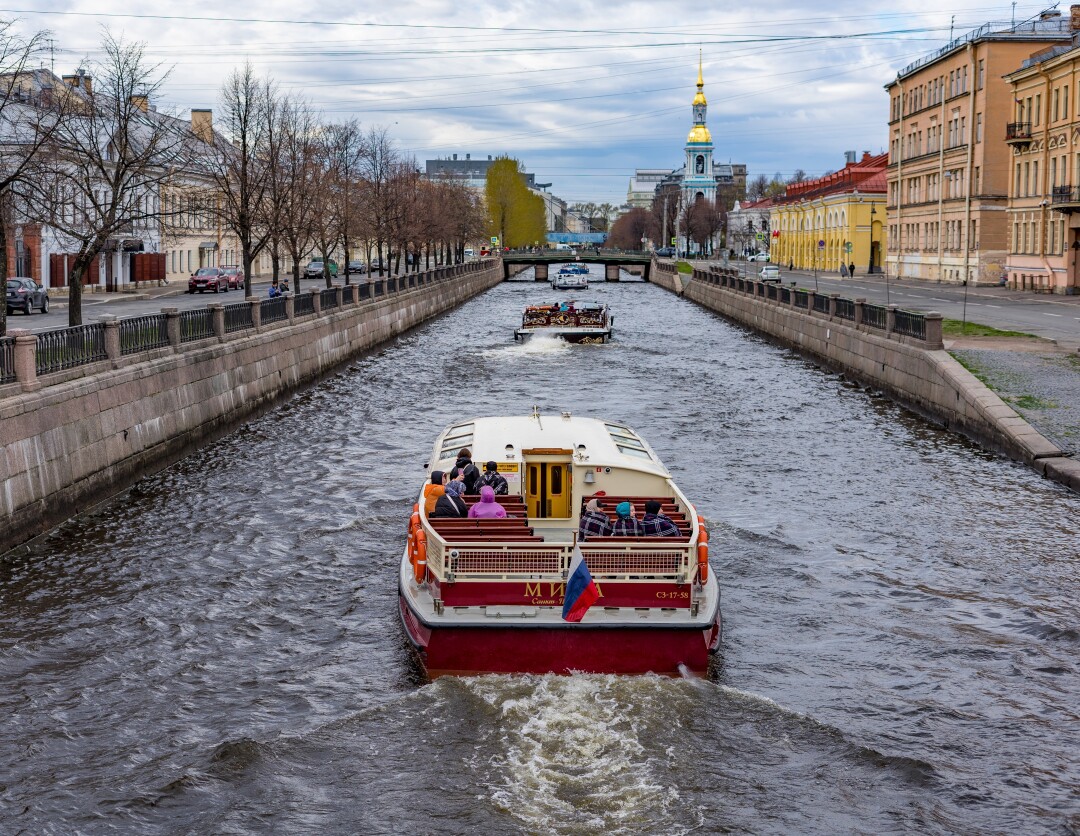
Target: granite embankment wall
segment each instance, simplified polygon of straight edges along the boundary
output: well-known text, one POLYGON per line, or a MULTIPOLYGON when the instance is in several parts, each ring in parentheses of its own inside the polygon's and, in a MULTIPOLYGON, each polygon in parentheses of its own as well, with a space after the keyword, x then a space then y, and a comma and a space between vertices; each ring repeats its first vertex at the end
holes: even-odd
POLYGON ((654 265, 652 282, 790 346, 862 382, 886 392, 905 405, 992 450, 1028 464, 1047 477, 1080 492, 1080 463, 1042 435, 942 348, 940 315, 919 316, 923 337, 902 335, 894 326, 906 317, 893 306, 888 309, 830 295, 824 298, 811 291, 798 292, 736 277, 735 273, 717 268, 695 270, 692 276, 676 274, 670 265, 654 265))
POLYGON ((498 284, 504 277, 499 262, 477 262, 395 280, 373 281, 364 286, 299 295, 274 309, 283 321, 268 323, 270 307, 263 299, 211 310, 213 334, 194 340, 176 312, 161 315, 162 334, 168 325, 169 345, 124 355, 118 323, 100 324, 110 358, 40 376, 33 373, 38 338, 23 331, 12 343, 20 381, 0 384, 0 554, 176 460, 268 404, 358 354, 498 284))

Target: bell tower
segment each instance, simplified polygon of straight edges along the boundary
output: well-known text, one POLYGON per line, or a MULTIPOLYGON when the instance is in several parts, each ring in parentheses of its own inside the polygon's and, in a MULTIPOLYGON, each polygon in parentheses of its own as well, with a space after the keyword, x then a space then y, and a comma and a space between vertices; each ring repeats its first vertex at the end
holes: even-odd
POLYGON ((704 92, 703 69, 702 57, 699 51, 699 71, 697 79, 697 91, 692 103, 693 124, 685 144, 686 164, 682 187, 684 202, 692 202, 700 198, 716 200, 716 183, 713 171, 713 152, 714 148, 709 130, 706 124, 707 102, 704 92))

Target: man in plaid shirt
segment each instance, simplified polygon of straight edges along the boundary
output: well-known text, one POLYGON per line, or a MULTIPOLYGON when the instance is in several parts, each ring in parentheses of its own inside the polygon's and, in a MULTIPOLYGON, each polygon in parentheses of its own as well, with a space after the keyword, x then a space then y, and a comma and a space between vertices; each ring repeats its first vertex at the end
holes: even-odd
POLYGON ((676 537, 681 536, 681 532, 670 518, 660 513, 661 503, 655 500, 650 500, 645 503, 645 513, 640 522, 646 536, 676 537))
POLYGON ((587 503, 586 510, 580 517, 579 536, 583 542, 591 537, 608 536, 613 532, 609 519, 603 509, 603 505, 598 499, 592 499, 587 503))

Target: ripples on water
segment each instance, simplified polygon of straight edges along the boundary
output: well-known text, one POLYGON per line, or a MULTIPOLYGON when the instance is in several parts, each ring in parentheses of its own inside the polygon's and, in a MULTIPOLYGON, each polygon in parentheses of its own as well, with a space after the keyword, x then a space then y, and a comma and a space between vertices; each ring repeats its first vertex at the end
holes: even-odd
POLYGON ((637 283, 589 289, 616 309, 616 342, 600 347, 511 341, 523 304, 553 298, 544 284, 508 283, 376 351, 92 513, 69 522, 0 568, 0 711, 0 832, 614 833, 1060 832, 1079 829, 1078 500, 1060 488, 913 418, 892 404, 654 287, 637 283), (722 583, 726 633, 714 681, 602 677, 487 677, 424 684, 407 653, 396 615, 395 581, 404 525, 433 438, 448 422, 473 415, 528 412, 533 406, 626 420, 648 438, 711 524, 713 564, 722 583))

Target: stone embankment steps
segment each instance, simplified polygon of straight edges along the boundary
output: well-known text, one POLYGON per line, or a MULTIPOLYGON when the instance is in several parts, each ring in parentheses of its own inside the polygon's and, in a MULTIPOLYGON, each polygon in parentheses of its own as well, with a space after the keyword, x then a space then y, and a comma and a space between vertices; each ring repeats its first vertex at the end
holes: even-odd
POLYGON ((418 274, 289 297, 280 304, 254 298, 242 303, 178 312, 65 329, 77 339, 65 344, 60 331, 37 336, 24 331, 0 342, 0 554, 109 497, 143 476, 172 463, 288 393, 326 373, 352 357, 462 303, 503 281, 502 266, 495 260, 436 269, 418 274), (50 355, 46 345, 60 350, 50 355))
POLYGON ((919 413, 969 437, 989 449, 1026 463, 1045 476, 1080 493, 1080 462, 1037 431, 1025 419, 942 348, 940 314, 918 315, 925 327, 922 337, 902 335, 895 329, 898 313, 895 305, 887 309, 829 294, 825 305, 815 292, 772 287, 751 279, 742 279, 724 268, 695 269, 692 274, 678 275, 673 264, 655 262, 651 271, 652 282, 813 357, 887 393, 919 413))

